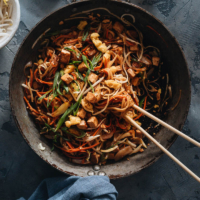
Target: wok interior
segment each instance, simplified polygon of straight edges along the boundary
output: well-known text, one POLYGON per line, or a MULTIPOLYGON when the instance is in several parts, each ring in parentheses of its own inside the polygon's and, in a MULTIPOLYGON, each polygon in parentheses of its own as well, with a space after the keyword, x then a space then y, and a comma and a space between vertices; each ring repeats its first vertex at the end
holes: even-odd
MULTIPOLYGON (((95 4, 86 1, 73 4, 60 9, 46 18, 33 29, 25 40, 16 56, 11 72, 10 81, 10 101, 14 116, 20 130, 23 136, 34 151, 42 158, 56 168, 69 174, 83 176, 87 176, 87 172, 93 168, 90 166, 81 166, 69 162, 66 157, 61 155, 58 151, 51 152, 51 145, 45 138, 41 137, 37 128, 33 120, 28 113, 23 98, 23 92, 21 85, 25 79, 23 72, 23 68, 28 61, 34 61, 36 57, 39 43, 32 50, 32 46, 35 41, 43 32, 51 27, 51 31, 69 28, 79 23, 80 19, 75 19, 70 21, 66 21, 61 27, 58 22, 68 18, 71 14, 99 7, 105 7, 117 15, 120 16, 125 13, 129 13, 134 15, 136 20, 135 26, 143 33, 145 46, 152 45, 160 49, 161 53, 161 58, 164 64, 163 66, 169 74, 173 97, 170 103, 169 108, 173 107, 176 103, 178 99, 180 90, 182 90, 182 94, 180 103, 174 111, 169 111, 165 119, 165 121, 176 128, 180 129, 182 126, 186 118, 190 102, 190 82, 187 65, 183 55, 173 36, 166 30, 164 26, 149 14, 138 8, 127 4, 113 1, 106 3, 97 1, 95 4), (40 151, 38 148, 38 144, 42 142, 45 147, 45 151, 40 151), (162 38, 156 33, 146 26, 151 26, 158 32, 161 34, 162 38)), ((102 167, 102 170, 111 178, 117 178, 138 172, 139 171, 157 160, 162 153, 156 146, 151 143, 147 150, 141 154, 133 155, 130 159, 130 161, 122 160, 116 163, 109 163, 102 167)), ((160 131, 155 137, 164 147, 169 148, 176 138, 176 135, 163 128, 160 131)), ((109 13, 103 10, 99 10, 97 11, 93 11, 104 15, 109 13)))

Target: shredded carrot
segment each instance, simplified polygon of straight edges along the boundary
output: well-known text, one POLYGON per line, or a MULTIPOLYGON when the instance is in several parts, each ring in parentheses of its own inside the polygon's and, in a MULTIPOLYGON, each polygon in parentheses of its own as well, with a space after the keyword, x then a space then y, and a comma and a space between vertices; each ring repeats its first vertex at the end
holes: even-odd
POLYGON ((74 147, 70 142, 66 141, 67 145, 71 148, 69 149, 74 149, 74 147))
POLYGON ((103 60, 100 65, 94 68, 95 72, 96 71, 102 68, 103 64, 103 60))
POLYGON ((56 117, 55 117, 50 124, 51 125, 53 125, 59 117, 60 116, 56 117))
POLYGON ((84 77, 87 75, 83 74, 83 78, 84 77))
POLYGON ((49 85, 49 86, 53 85, 53 82, 46 82, 37 78, 36 77, 36 81, 40 83, 49 85))
POLYGON ((66 152, 70 152, 70 153, 74 152, 78 152, 83 150, 87 150, 92 148, 100 144, 99 143, 99 142, 95 144, 88 147, 80 148, 81 147, 67 150, 63 148, 57 146, 58 148, 66 152))
POLYGON ((67 35, 61 35, 59 36, 52 41, 55 42, 60 39, 63 38, 70 38, 71 36, 70 37, 67 35))
MULTIPOLYGON (((135 118, 132 120, 137 120, 144 115, 142 113, 135 118)), ((145 111, 146 108, 147 96, 146 97, 144 102, 144 106, 143 108, 145 111)))
POLYGON ((83 52, 90 46, 88 45, 81 51, 83 52))
POLYGON ((94 132, 93 136, 95 136, 98 132, 101 126, 99 126, 97 130, 94 132))
POLYGON ((116 118, 117 123, 118 127, 122 129, 126 129, 126 126, 124 127, 120 124, 118 118, 116 118))
POLYGON ((28 106, 31 111, 37 113, 35 114, 39 114, 39 112, 32 107, 26 97, 24 95, 24 99, 28 106))
POLYGON ((74 80, 77 80, 76 74, 73 72, 70 74, 73 76, 74 80))
POLYGON ((110 124, 109 125, 105 125, 106 128, 109 128, 111 125, 112 120, 110 120, 110 124))

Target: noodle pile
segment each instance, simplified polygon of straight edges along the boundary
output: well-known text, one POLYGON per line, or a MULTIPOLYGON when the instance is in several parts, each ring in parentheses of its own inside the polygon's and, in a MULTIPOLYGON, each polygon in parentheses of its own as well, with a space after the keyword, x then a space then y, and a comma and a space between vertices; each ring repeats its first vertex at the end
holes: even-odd
POLYGON ((11 27, 13 23, 11 18, 12 12, 13 7, 11 2, 8 1, 10 0, 0 0, 0 40, 2 36, 6 36, 10 35, 6 32, 13 29, 11 27))
POLYGON ((37 59, 34 63, 30 62, 25 66, 24 71, 26 78, 26 82, 22 85, 24 89, 24 99, 31 114, 35 119, 40 129, 40 134, 52 141, 53 147, 61 150, 72 162, 80 164, 104 164, 109 160, 113 160, 117 161, 128 155, 144 151, 147 147, 142 133, 123 119, 123 115, 128 115, 141 125, 144 116, 133 109, 134 103, 147 110, 162 111, 171 96, 171 87, 169 84, 168 75, 161 77, 160 70, 161 70, 160 53, 158 49, 152 46, 144 47, 142 33, 127 21, 124 18, 124 14, 121 19, 114 20, 107 16, 89 14, 76 25, 69 29, 50 33, 45 33, 37 59), (167 81, 164 86, 166 89, 164 96, 162 95, 162 89, 159 81, 162 79, 167 81))

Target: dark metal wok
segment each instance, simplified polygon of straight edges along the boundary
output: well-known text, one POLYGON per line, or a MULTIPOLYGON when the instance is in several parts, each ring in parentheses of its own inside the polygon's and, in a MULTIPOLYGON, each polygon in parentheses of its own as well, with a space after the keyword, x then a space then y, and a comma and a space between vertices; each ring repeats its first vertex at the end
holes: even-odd
MULTIPOLYGON (((180 103, 174 111, 169 111, 167 116, 165 117, 165 121, 179 130, 182 128, 188 112, 190 103, 190 79, 187 64, 181 48, 174 37, 161 22, 149 13, 137 6, 128 3, 116 1, 88 1, 88 0, 68 5, 54 12, 45 18, 32 29, 22 44, 14 60, 10 76, 10 101, 13 114, 17 125, 22 135, 32 149, 45 161, 55 168, 65 173, 72 175, 87 176, 88 171, 92 170, 92 166, 86 166, 76 165, 68 161, 66 157, 62 155, 57 150, 51 153, 51 145, 44 137, 40 136, 39 132, 33 120, 28 113, 23 98, 23 92, 21 85, 25 80, 23 70, 26 63, 31 60, 34 61, 35 57, 37 54, 38 44, 32 50, 32 46, 35 41, 43 32, 49 28, 53 30, 67 28, 72 26, 79 20, 66 21, 64 25, 60 26, 57 24, 61 21, 68 18, 72 14, 86 10, 95 8, 104 7, 119 16, 125 13, 129 13, 134 15, 136 19, 136 23, 135 24, 144 35, 144 44, 152 45, 158 47, 161 51, 162 55, 162 59, 169 74, 170 80, 172 86, 173 98, 169 106, 175 105, 179 96, 179 90, 182 90, 182 95, 180 103), (155 30, 161 34, 165 41, 165 42, 153 31, 146 26, 152 26, 155 30), (38 144, 42 142, 46 149, 42 151, 38 149, 38 144)), ((119 178, 133 174, 141 170, 155 162, 162 154, 161 150, 151 143, 146 150, 141 154, 134 155, 130 159, 130 161, 125 160, 115 163, 107 164, 100 168, 111 178, 119 178)), ((169 148, 178 136, 164 128, 162 128, 155 137, 164 147, 169 148)), ((98 13, 108 14, 105 11, 99 10, 98 13)))

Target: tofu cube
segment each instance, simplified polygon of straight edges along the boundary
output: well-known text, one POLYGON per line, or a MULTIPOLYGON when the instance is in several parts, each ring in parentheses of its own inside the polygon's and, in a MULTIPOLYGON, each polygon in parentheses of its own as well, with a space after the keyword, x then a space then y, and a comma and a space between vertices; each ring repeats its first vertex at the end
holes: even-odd
POLYGON ((83 119, 84 119, 86 115, 86 111, 82 108, 81 107, 78 111, 77 116, 83 119))
POLYGON ((94 103, 98 100, 97 99, 94 93, 88 92, 86 98, 86 100, 90 102, 90 103, 94 103))
POLYGON ((131 78, 135 77, 135 73, 130 67, 127 71, 127 72, 131 78))
POLYGON ((59 56, 59 59, 61 63, 68 64, 70 60, 71 54, 69 51, 62 49, 62 50, 59 56))
POLYGON ((82 72, 88 69, 84 62, 83 61, 80 65, 79 63, 78 69, 81 73, 82 72))
POLYGON ((65 82, 66 84, 70 84, 73 80, 73 77, 67 73, 65 74, 61 77, 61 80, 65 82))
POLYGON ((81 120, 81 121, 77 126, 77 128, 84 130, 87 129, 87 125, 85 120, 81 120))
POLYGON ((120 33, 122 33, 123 29, 124 31, 124 26, 119 22, 118 21, 114 23, 113 28, 115 30, 120 33))
POLYGON ((98 75, 94 74, 95 73, 90 73, 88 77, 88 80, 92 83, 94 84, 98 79, 98 75))
POLYGON ((92 128, 96 128, 98 125, 98 119, 94 116, 93 116, 89 118, 87 122, 90 127, 92 128))
POLYGON ((158 57, 154 57, 156 56, 152 57, 152 61, 154 66, 158 66, 160 61, 160 58, 158 57))

